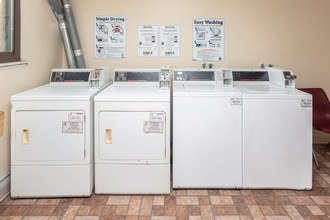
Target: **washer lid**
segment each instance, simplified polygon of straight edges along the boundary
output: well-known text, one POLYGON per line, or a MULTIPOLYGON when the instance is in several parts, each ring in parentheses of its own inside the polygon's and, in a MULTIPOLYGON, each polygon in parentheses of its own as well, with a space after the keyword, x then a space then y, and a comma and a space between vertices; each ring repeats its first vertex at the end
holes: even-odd
POLYGON ((191 82, 176 82, 174 83, 173 92, 173 96, 182 96, 186 97, 190 96, 208 96, 213 97, 234 96, 240 97, 241 96, 239 91, 232 87, 223 86, 218 84, 215 82, 197 82, 199 83, 191 82))
POLYGON ((296 89, 288 88, 283 88, 279 86, 271 84, 243 84, 241 85, 235 85, 234 87, 242 93, 243 98, 260 98, 265 99, 269 98, 276 99, 312 99, 312 96, 309 94, 296 89))
POLYGON ((81 101, 91 100, 95 95, 101 91, 100 89, 89 89, 88 85, 70 86, 66 86, 52 85, 48 84, 43 86, 39 87, 11 96, 11 101, 49 101, 53 100, 58 101, 78 101, 83 100, 81 101))
POLYGON ((95 102, 102 101, 109 101, 124 102, 128 101, 133 102, 139 102, 143 101, 146 102, 151 101, 170 102, 170 90, 164 90, 159 88, 159 82, 145 82, 147 83, 140 82, 136 83, 132 82, 130 83, 115 83, 110 86, 103 91, 94 98, 95 102))

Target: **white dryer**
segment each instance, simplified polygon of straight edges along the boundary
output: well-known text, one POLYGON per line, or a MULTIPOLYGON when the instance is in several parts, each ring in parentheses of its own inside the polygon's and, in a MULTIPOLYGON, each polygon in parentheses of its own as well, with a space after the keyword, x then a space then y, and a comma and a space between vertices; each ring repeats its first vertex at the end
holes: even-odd
POLYGON ((234 83, 234 87, 242 93, 243 109, 243 188, 302 189, 312 189, 312 95, 296 90, 294 81, 295 77, 291 71, 270 68, 268 69, 239 69, 229 70, 233 77, 234 83))
POLYGON ((11 101, 12 108, 11 113, 11 197, 47 197, 90 196, 94 186, 93 141, 93 97, 111 83, 112 78, 108 67, 98 69, 56 69, 52 71, 49 84, 12 96, 11 101))
POLYGON ((173 100, 173 188, 242 188, 242 152, 241 125, 242 121, 241 113, 242 109, 240 92, 233 88, 230 75, 224 75, 224 72, 213 69, 174 69, 173 100))
MULTIPOLYGON (((165 82, 166 89, 160 88, 160 69, 116 69, 114 76, 114 83, 95 97, 95 192, 101 194, 166 194, 170 193, 170 90, 165 82)), ((162 72, 169 80, 169 72, 162 72)))

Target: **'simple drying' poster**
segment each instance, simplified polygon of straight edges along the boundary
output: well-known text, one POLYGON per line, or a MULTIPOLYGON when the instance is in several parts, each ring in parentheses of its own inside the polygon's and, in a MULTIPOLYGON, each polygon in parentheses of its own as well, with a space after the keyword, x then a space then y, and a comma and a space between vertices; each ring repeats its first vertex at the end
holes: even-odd
POLYGON ((94 16, 94 39, 95 45, 94 52, 95 50, 94 57, 97 59, 126 59, 126 17, 122 16, 94 16))

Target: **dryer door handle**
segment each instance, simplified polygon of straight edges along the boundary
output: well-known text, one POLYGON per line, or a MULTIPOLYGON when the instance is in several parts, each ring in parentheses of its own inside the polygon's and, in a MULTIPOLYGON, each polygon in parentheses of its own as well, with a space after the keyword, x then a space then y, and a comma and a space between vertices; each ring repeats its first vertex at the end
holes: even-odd
POLYGON ((112 144, 112 129, 106 129, 105 132, 105 143, 108 144, 112 144))
POLYGON ((23 129, 22 132, 22 144, 24 145, 28 145, 29 143, 29 130, 27 129, 23 129))

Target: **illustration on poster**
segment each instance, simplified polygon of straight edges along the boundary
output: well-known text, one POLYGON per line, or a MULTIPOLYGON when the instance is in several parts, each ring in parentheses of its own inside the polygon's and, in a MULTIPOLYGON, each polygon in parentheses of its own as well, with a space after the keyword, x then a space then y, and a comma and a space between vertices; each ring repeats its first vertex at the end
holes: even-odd
POLYGON ((114 35, 123 35, 124 33, 123 28, 119 25, 113 25, 112 23, 111 27, 112 25, 112 31, 114 35))

